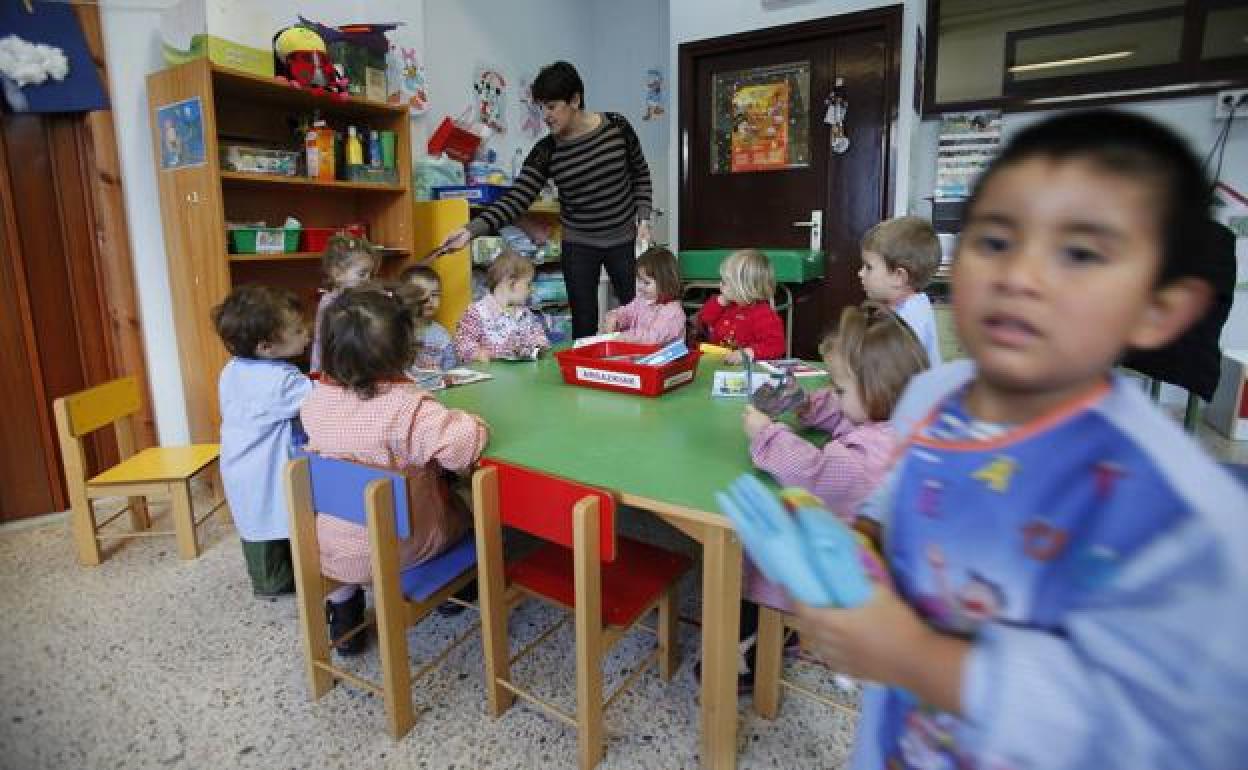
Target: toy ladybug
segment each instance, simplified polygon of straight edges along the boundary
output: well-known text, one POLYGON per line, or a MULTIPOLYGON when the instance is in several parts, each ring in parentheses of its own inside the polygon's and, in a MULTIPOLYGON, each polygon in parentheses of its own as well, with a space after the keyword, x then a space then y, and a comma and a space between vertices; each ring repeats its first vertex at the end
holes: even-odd
POLYGON ((332 62, 323 39, 313 29, 302 26, 291 26, 280 31, 274 36, 273 45, 277 77, 294 87, 307 89, 315 93, 329 94, 339 99, 346 100, 348 80, 332 62))

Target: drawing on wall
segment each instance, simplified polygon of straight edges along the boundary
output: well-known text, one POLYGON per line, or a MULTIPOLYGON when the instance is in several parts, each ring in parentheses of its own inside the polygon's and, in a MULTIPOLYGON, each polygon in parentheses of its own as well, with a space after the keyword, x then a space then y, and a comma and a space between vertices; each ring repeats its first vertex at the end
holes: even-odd
POLYGON ((473 81, 473 89, 476 108, 477 120, 491 128, 495 132, 501 134, 506 133, 505 108, 506 80, 497 68, 487 67, 479 67, 473 81))
POLYGON ((417 48, 404 45, 391 45, 389 56, 390 72, 388 102, 396 104, 406 105, 412 117, 423 115, 429 108, 428 80, 426 71, 417 48))
POLYGON ((665 114, 664 98, 664 80, 662 70, 657 68, 651 68, 646 71, 645 78, 645 104, 642 119, 647 121, 656 120, 665 114))
POLYGON ((199 166, 205 164, 205 156, 201 101, 196 97, 190 99, 157 107, 157 124, 159 128, 162 170, 199 166))
POLYGON ((520 101, 524 114, 523 122, 520 129, 521 133, 531 139, 536 138, 542 131, 544 124, 541 104, 533 98, 531 87, 536 75, 522 77, 520 81, 520 101))

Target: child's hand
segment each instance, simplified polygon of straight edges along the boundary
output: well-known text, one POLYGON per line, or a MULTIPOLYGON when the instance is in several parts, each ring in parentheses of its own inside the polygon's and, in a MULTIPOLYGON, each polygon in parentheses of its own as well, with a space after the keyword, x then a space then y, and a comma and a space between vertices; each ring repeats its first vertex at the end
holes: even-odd
POLYGON ((613 311, 607 313, 600 326, 600 333, 608 333, 616 331, 616 319, 613 311))
POLYGON ((724 356, 723 363, 730 365, 738 365, 742 363, 744 359, 741 351, 737 350, 732 350, 724 356))
POLYGON ((743 424, 745 433, 751 440, 760 432, 772 424, 772 419, 752 405, 746 405, 743 416, 743 424))
POLYGON ((802 624, 801 630, 817 655, 831 668, 852 676, 907 689, 921 700, 943 710, 957 713, 961 711, 960 693, 963 663, 972 646, 969 641, 939 633, 930 627, 889 587, 877 583, 868 602, 857 609, 815 608, 797 602, 796 613, 802 624))
POLYGON ((888 684, 900 684, 899 672, 909 663, 922 659, 922 652, 930 635, 936 634, 889 587, 876 584, 868 602, 857 609, 819 608, 796 603, 796 612, 803 625, 801 630, 820 658, 833 669, 857 677, 888 684))
POLYGON ((476 355, 473 360, 478 363, 488 363, 493 359, 487 350, 480 350, 476 355))

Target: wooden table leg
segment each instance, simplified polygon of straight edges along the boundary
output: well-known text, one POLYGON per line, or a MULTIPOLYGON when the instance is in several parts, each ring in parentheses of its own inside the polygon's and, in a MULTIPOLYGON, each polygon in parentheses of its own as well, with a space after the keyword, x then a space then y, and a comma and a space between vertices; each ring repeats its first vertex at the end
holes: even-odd
POLYGON ((707 527, 703 544, 702 678, 701 683, 702 767, 720 769, 736 767, 738 641, 742 572, 742 554, 740 542, 729 528, 707 527))

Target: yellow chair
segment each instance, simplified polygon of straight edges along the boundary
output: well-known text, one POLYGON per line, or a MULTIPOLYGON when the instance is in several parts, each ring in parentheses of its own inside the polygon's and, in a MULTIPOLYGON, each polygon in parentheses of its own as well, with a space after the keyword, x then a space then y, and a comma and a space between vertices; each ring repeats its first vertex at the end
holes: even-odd
POLYGON ((411 689, 413 680, 434 669, 449 653, 477 631, 475 622, 414 674, 410 668, 406 631, 447 600, 472 607, 453 596, 476 578, 476 548, 470 534, 438 556, 400 571, 399 539, 412 536, 408 480, 403 474, 346 461, 310 455, 288 461, 284 474, 291 521, 290 533, 302 639, 312 700, 320 699, 339 678, 383 698, 391 735, 398 741, 411 729, 415 720, 411 689), (337 582, 322 576, 315 518, 318 513, 366 527, 369 535, 372 583, 382 682, 379 686, 331 664, 330 647, 343 643, 369 626, 369 619, 337 639, 329 639, 324 613, 327 590, 337 582))
MULTIPOLYGON (((100 539, 176 535, 179 556, 184 559, 196 558, 199 553, 195 528, 225 504, 223 498, 198 520, 194 518, 190 481, 201 473, 218 471, 219 444, 148 448, 135 454, 131 417, 140 407, 138 385, 133 377, 125 377, 57 399, 53 405, 67 486, 71 502, 72 530, 80 563, 91 567, 101 562, 100 539), (111 424, 114 428, 121 463, 88 479, 83 442, 84 437, 111 424), (146 501, 150 496, 170 499, 174 531, 152 531, 146 501), (129 497, 128 505, 102 523, 97 523, 93 501, 101 497, 129 497), (102 534, 101 529, 128 511, 134 532, 102 534)), ((213 488, 221 489, 218 478, 213 488)))
POLYGON ((769 720, 774 719, 778 710, 781 686, 848 714, 857 716, 857 709, 783 678, 783 648, 788 629, 796 631, 803 640, 809 637, 802 633, 801 623, 796 616, 764 605, 759 605, 759 624, 756 640, 755 675, 753 698, 754 709, 762 717, 769 720))

